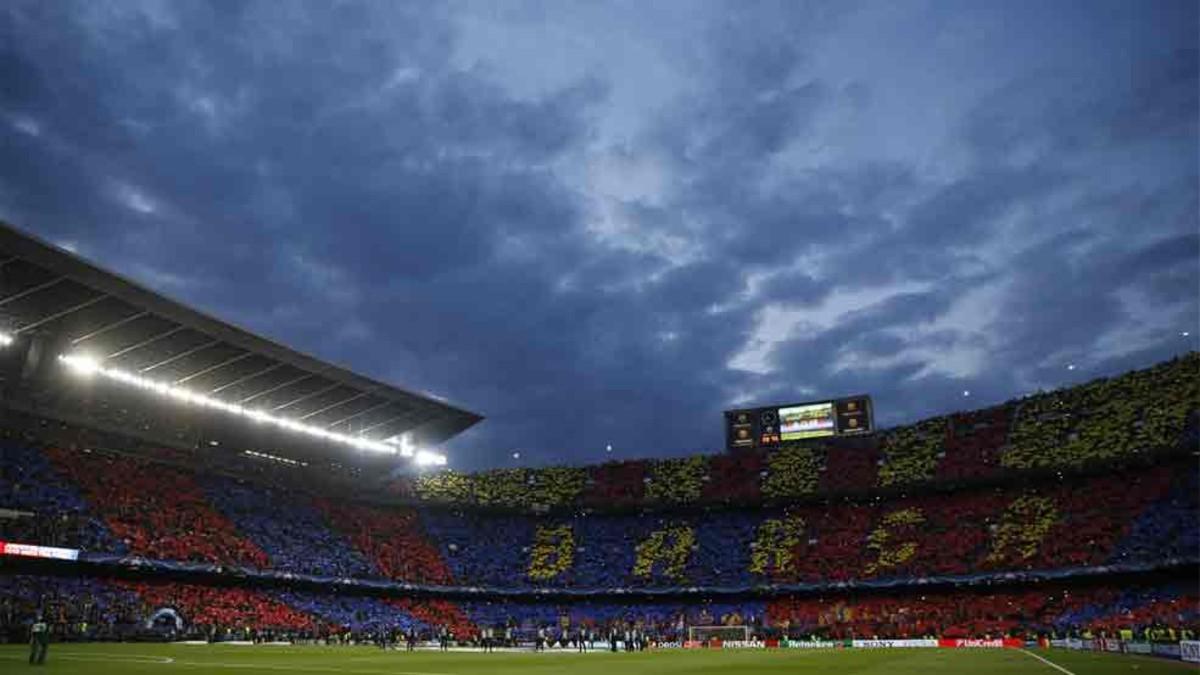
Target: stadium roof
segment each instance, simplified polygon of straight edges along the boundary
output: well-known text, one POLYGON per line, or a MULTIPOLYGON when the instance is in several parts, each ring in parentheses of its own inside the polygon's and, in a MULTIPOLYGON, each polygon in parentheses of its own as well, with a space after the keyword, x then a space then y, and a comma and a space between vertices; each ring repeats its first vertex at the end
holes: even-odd
MULTIPOLYGON (((30 350, 59 354, 86 353, 107 367, 173 385, 233 405, 242 406, 331 432, 375 442, 387 442, 403 435, 422 445, 437 445, 484 419, 480 415, 424 395, 416 394, 314 358, 193 309, 0 222, 0 329, 25 348, 24 363, 31 363, 30 350)), ((53 400, 70 399, 87 389, 76 378, 42 377, 34 387, 55 389, 53 400)), ((142 391, 116 394, 124 407, 156 397, 142 391)), ((218 425, 254 427, 255 421, 224 418, 218 425)), ((328 439, 312 438, 308 442, 322 447, 328 457, 328 439)), ((288 446, 305 444, 302 434, 292 434, 288 446)), ((115 386, 105 387, 104 396, 114 395, 115 386)), ((96 397, 97 386, 85 394, 96 397)))

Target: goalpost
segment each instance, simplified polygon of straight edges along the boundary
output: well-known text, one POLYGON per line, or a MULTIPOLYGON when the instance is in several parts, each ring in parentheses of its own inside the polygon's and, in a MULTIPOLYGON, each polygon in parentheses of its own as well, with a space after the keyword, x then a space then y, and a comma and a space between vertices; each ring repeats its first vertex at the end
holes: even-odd
POLYGON ((723 642, 750 641, 750 627, 742 626, 712 625, 714 626, 689 626, 688 631, 688 640, 695 642, 706 642, 715 638, 723 642))

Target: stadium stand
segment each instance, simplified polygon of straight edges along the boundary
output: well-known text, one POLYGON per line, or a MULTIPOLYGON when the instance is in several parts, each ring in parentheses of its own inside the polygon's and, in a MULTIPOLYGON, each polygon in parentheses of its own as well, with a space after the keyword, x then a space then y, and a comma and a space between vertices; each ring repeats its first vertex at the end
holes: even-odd
POLYGON ((320 498, 316 505, 334 528, 352 542, 362 554, 385 578, 416 583, 449 585, 452 581, 446 564, 425 537, 416 512, 412 509, 386 510, 363 504, 344 503, 320 498))
POLYGON ((923 637, 991 637, 1041 635, 1078 635, 1087 632, 1098 634, 1128 628, 1140 633, 1149 629, 1157 622, 1196 627, 1198 603, 1194 585, 1189 590, 1184 583, 1134 588, 1121 593, 1104 586, 1070 587, 1042 587, 1025 590, 995 590, 924 593, 920 595, 791 599, 774 600, 767 606, 768 622, 789 635, 839 638, 884 636, 900 638, 923 637))
POLYGON ((872 637, 965 637, 1114 635, 1126 629, 1140 636, 1164 626, 1188 635, 1200 628, 1200 601, 1193 583, 1174 581, 1104 583, 928 591, 866 596, 843 593, 804 598, 782 597, 767 601, 654 601, 584 600, 567 603, 470 601, 453 610, 444 602, 420 603, 305 591, 264 591, 163 582, 136 582, 22 575, 0 576, 0 635, 16 632, 37 611, 52 617, 60 638, 77 640, 146 634, 146 620, 158 609, 171 608, 187 619, 177 636, 224 640, 270 640, 354 635, 357 640, 374 640, 385 634, 413 630, 427 636, 448 625, 460 640, 474 639, 477 626, 508 627, 527 640, 538 628, 551 627, 568 634, 583 629, 601 634, 611 628, 636 627, 666 641, 686 639, 686 627, 710 625, 749 626, 758 637, 827 638, 872 637))
POLYGON ((44 450, 58 470, 82 488, 92 506, 103 519, 114 536, 122 540, 130 553, 150 558, 250 566, 265 568, 269 566, 268 557, 263 551, 238 533, 234 525, 213 507, 191 473, 165 465, 108 454, 70 451, 51 447, 44 450))
POLYGON ((59 612, 62 635, 85 638, 135 634, 151 611, 170 607, 184 617, 187 632, 209 639, 319 638, 450 629, 461 639, 472 639, 479 625, 605 631, 636 626, 667 639, 680 639, 684 626, 743 622, 763 634, 799 636, 980 636, 1195 629, 1198 617, 1195 583, 1182 581, 1200 561, 1200 477, 1195 462, 1200 357, 1194 354, 1142 371, 985 409, 926 420, 869 438, 788 446, 770 454, 749 452, 569 468, 499 470, 470 475, 442 472, 392 481, 378 492, 347 493, 312 480, 302 468, 232 475, 179 452, 135 456, 110 449, 80 449, 10 433, 0 444, 0 534, 4 540, 77 549, 95 565, 90 579, 37 575, 0 557, 0 621, 12 631, 37 610, 59 612), (162 567, 172 579, 144 577, 139 570, 162 567), (544 590, 562 594, 552 602, 532 599, 544 590))
POLYGON ((275 488, 214 475, 205 481, 205 493, 218 510, 244 535, 267 554, 270 568, 286 571, 337 577, 355 577, 366 578, 378 575, 371 565, 344 539, 329 528, 323 516, 307 497, 275 488))

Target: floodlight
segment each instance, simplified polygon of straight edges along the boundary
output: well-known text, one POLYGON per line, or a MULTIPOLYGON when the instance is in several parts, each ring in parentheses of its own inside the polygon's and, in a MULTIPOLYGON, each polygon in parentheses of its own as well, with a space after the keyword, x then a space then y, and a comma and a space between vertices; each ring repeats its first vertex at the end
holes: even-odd
POLYGON ((59 358, 77 374, 88 376, 95 374, 100 370, 100 363, 93 357, 85 355, 64 355, 59 358))
POLYGON ((444 466, 447 462, 446 458, 442 455, 425 450, 417 450, 415 457, 415 461, 418 466, 444 466))
MULTIPOLYGON (((138 374, 116 368, 105 367, 97 358, 84 354, 65 354, 59 356, 59 360, 76 373, 87 376, 98 375, 175 400, 216 409, 235 415, 248 417, 259 423, 269 423, 285 429, 352 446, 363 450, 412 457, 415 451, 410 439, 403 435, 398 443, 377 441, 338 433, 287 418, 277 417, 259 409, 250 410, 240 405, 219 400, 169 383, 146 378, 138 374)), ((436 453, 422 451, 425 465, 444 465, 447 458, 436 453)))

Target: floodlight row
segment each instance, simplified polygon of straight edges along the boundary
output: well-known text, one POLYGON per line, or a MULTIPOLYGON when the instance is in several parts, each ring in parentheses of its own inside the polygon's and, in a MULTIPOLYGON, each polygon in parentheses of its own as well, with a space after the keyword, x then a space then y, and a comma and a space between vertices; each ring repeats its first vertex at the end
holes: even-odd
MULTIPOLYGON (((416 450, 406 436, 402 436, 400 443, 381 442, 334 432, 262 411, 223 401, 180 387, 117 368, 106 367, 93 357, 77 354, 59 355, 59 360, 76 373, 85 376, 99 376, 166 397, 182 403, 218 410, 234 415, 245 417, 256 422, 271 424, 292 432, 301 433, 368 451, 412 457, 416 464, 423 466, 442 466, 446 464, 445 456, 425 450, 416 450)), ((3 339, 4 335, 0 334, 0 345, 6 344, 3 339)))

